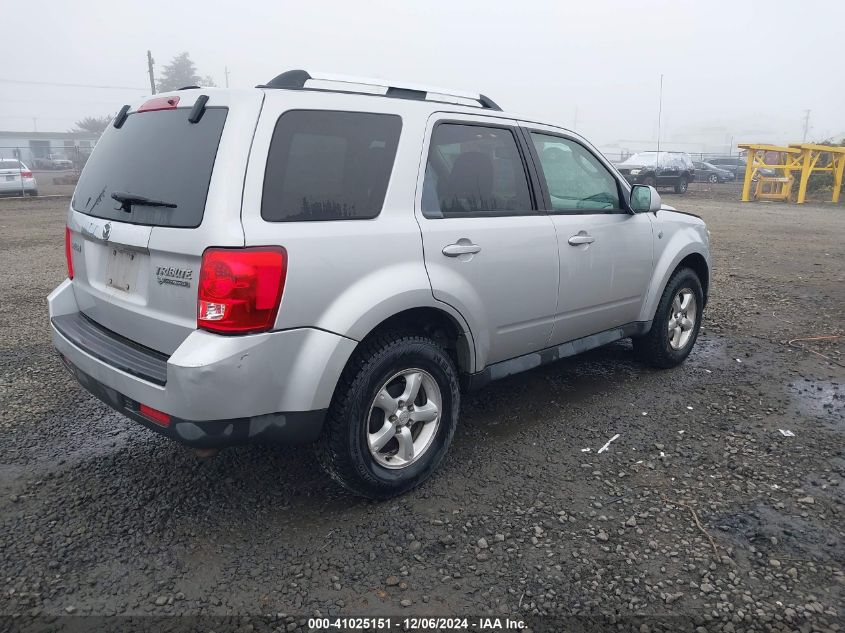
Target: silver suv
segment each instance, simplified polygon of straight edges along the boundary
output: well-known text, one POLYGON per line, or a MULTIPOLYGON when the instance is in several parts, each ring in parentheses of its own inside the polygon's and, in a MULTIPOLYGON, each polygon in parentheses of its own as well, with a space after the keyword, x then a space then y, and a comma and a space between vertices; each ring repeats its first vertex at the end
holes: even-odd
POLYGON ((507 114, 484 95, 290 71, 253 90, 184 89, 121 110, 97 145, 80 178, 67 215, 66 246, 68 278, 48 296, 53 340, 63 360, 84 387, 129 418, 184 444, 204 450, 252 442, 314 442, 319 461, 336 480, 358 494, 385 499, 425 481, 443 459, 456 428, 461 393, 494 380, 624 338, 633 338, 635 352, 652 365, 667 368, 682 363, 695 343, 708 290, 710 263, 707 229, 700 218, 662 205, 653 187, 629 184, 585 139, 560 127, 507 114))

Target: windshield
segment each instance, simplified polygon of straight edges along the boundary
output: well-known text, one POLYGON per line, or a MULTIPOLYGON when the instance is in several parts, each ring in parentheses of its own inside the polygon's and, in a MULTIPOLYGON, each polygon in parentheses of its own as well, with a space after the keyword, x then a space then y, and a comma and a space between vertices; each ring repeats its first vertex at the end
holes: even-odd
POLYGON ((120 129, 109 126, 97 144, 82 173, 72 201, 74 210, 96 217, 138 224, 188 228, 197 227, 201 223, 215 158, 228 111, 226 108, 209 107, 198 123, 193 124, 188 121, 190 109, 185 108, 130 114, 120 129), (148 206, 136 203, 128 206, 112 198, 115 193, 164 202, 174 206, 148 206))

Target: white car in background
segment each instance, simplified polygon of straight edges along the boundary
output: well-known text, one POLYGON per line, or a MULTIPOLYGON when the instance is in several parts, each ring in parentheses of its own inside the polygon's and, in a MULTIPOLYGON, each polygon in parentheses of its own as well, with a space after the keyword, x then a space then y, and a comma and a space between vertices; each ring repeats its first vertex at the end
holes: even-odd
POLYGON ((38 193, 36 180, 32 171, 24 164, 16 159, 0 159, 0 194, 13 194, 21 195, 26 194, 36 196, 38 193))

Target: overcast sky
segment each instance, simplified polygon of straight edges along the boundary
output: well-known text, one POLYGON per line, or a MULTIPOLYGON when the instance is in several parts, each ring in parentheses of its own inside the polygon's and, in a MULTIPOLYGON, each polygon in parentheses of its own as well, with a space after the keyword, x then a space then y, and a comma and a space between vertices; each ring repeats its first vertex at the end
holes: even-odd
POLYGON ((30 0, 14 3, 13 16, 4 10, 3 46, 5 62, 0 70, 0 130, 66 131, 81 117, 115 112, 123 104, 149 94, 145 51, 151 48, 158 69, 179 52, 188 50, 201 75, 211 75, 219 86, 225 83, 224 68, 228 66, 230 87, 251 87, 291 68, 376 77, 484 92, 506 109, 577 129, 603 148, 639 148, 656 140, 660 74, 664 75, 662 135, 666 147, 710 152, 740 141, 800 142, 805 110, 810 109, 810 139, 845 135, 845 83, 842 79, 842 50, 845 2, 833 0, 698 1, 672 0, 503 1, 479 0, 354 2, 272 1, 220 2, 185 0, 122 2, 99 0, 30 0), (8 80, 137 87, 125 90, 27 85, 8 80))

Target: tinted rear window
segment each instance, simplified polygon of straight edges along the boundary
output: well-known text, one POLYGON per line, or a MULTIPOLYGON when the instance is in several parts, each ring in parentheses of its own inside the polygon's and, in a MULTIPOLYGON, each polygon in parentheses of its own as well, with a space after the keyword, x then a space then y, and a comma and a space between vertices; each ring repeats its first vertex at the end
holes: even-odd
POLYGON ((189 108, 130 114, 120 129, 109 126, 97 144, 81 175, 72 203, 74 210, 96 217, 140 224, 187 228, 198 227, 202 220, 210 180, 222 132, 228 112, 228 108, 210 107, 197 124, 188 123, 189 108), (124 212, 111 196, 116 191, 174 204, 176 208, 149 207, 138 204, 131 205, 131 213, 124 212))
POLYGON ((365 219, 376 217, 381 211, 395 156, 401 129, 401 118, 395 115, 331 111, 291 111, 282 115, 277 122, 270 147, 265 174, 261 212, 264 219, 272 222, 365 219))
POLYGON ((0 163, 0 170, 8 170, 12 169, 15 170, 19 170, 24 169, 19 162, 15 160, 2 160, 0 163))

